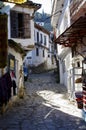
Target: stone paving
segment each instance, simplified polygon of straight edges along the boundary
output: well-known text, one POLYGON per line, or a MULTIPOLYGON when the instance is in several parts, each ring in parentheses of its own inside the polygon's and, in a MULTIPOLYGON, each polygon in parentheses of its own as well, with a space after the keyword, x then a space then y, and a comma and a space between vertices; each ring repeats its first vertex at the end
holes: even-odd
POLYGON ((23 100, 18 98, 17 99, 13 105, 12 105, 8 111, 7 111, 2 115, 0 115, 0 130, 86 130, 86 123, 82 118, 82 111, 78 109, 77 109, 76 105, 67 100, 66 88, 62 85, 57 84, 55 81, 55 79, 53 73, 49 72, 50 73, 36 74, 32 74, 28 80, 25 84, 25 90, 26 92, 23 100))

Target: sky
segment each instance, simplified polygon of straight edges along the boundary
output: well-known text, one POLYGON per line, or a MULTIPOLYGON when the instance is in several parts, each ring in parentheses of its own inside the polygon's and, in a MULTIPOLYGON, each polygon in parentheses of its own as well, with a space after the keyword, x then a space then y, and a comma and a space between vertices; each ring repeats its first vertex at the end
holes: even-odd
POLYGON ((50 14, 51 14, 51 0, 31 0, 35 3, 42 4, 41 10, 40 8, 38 11, 39 12, 41 13, 44 9, 44 11, 45 13, 50 14))

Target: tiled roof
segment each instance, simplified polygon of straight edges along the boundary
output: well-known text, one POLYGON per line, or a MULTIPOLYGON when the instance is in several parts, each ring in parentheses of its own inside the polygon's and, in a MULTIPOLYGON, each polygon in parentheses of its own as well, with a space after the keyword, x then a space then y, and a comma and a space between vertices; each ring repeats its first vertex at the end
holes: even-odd
POLYGON ((35 28, 36 28, 45 33, 49 35, 50 35, 50 32, 43 27, 35 23, 35 28))

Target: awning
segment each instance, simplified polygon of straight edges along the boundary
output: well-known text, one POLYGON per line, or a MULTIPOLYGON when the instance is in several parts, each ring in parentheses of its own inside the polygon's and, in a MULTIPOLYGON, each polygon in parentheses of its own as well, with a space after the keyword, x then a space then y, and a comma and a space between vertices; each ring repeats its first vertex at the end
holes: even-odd
POLYGON ((83 37, 86 37, 86 16, 82 16, 84 17, 81 17, 68 28, 55 40, 56 45, 57 44, 64 45, 66 47, 71 47, 75 45, 77 45, 77 43, 83 43, 82 40, 83 37))

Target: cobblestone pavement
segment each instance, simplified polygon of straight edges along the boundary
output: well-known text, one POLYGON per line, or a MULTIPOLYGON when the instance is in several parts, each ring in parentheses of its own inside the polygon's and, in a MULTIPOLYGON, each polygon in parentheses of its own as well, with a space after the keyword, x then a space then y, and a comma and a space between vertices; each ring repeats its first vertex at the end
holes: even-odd
POLYGON ((77 109, 77 107, 73 104, 72 104, 67 100, 66 91, 65 87, 56 83, 55 82, 54 76, 53 73, 49 72, 50 73, 40 74, 31 75, 29 79, 28 77, 28 82, 25 83, 26 89, 26 93, 24 97, 24 99, 18 99, 17 97, 17 101, 12 105, 8 111, 4 114, 0 116, 0 130, 86 130, 86 122, 83 121, 81 117, 81 110, 77 109))

